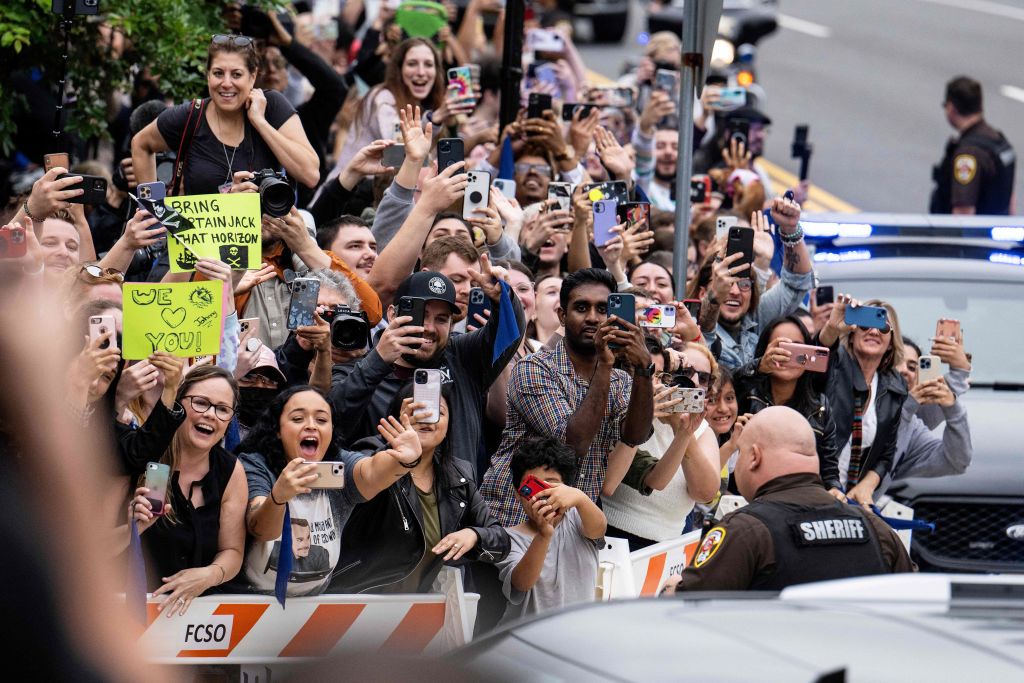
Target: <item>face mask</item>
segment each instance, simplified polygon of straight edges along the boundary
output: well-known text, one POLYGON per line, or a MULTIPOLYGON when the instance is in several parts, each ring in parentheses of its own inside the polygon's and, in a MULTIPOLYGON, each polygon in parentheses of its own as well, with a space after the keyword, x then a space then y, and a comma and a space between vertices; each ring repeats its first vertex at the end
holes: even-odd
POLYGON ((237 413, 240 422, 245 425, 251 427, 258 421, 269 403, 273 400, 280 390, 260 387, 241 387, 239 391, 240 399, 237 413))

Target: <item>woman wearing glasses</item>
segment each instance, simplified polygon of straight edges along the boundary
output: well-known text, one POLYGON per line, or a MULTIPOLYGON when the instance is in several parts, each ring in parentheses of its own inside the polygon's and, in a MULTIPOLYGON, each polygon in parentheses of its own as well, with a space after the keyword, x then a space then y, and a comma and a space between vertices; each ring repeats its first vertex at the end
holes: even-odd
POLYGON ((883 301, 869 300, 863 305, 883 307, 887 313, 887 324, 884 330, 847 325, 844 321, 847 306, 860 306, 859 302, 848 295, 838 294, 828 321, 819 334, 818 343, 831 349, 825 391, 832 406, 836 430, 836 443, 840 451, 838 464, 840 486, 830 491, 839 499, 850 498, 863 505, 871 505, 876 488, 892 466, 903 404, 907 396, 907 386, 896 368, 903 362, 904 350, 898 319, 894 307, 883 301))
POLYGON ((697 502, 710 502, 718 492, 720 485, 719 449, 715 434, 704 419, 704 413, 674 412, 682 399, 672 397, 678 388, 701 388, 707 396, 718 369, 712 354, 701 344, 687 343, 680 356, 681 367, 675 373, 662 373, 655 377, 655 419, 651 437, 640 447, 636 456, 620 442, 610 455, 602 493, 602 504, 609 523, 607 535, 626 538, 632 551, 679 536, 684 530, 687 518, 697 502))
MULTIPOLYGON (((220 445, 237 406, 238 392, 234 377, 224 369, 214 366, 199 366, 186 376, 175 394, 175 402, 151 437, 152 445, 168 444, 164 451, 152 450, 150 458, 170 465, 171 472, 163 514, 155 516, 147 497, 148 489, 139 488, 131 505, 147 558, 147 588, 155 594, 168 596, 161 608, 170 616, 184 613, 194 598, 234 577, 241 567, 245 538, 245 508, 247 496, 245 473, 237 459, 220 445)), ((145 463, 133 462, 130 474, 137 477, 145 471, 145 463)))
POLYGON ((283 170, 302 185, 313 189, 319 181, 319 160, 306 136, 296 111, 281 93, 253 88, 258 74, 259 57, 253 39, 243 36, 215 35, 208 49, 207 80, 209 96, 202 101, 201 118, 197 120, 191 103, 185 103, 164 111, 132 139, 132 155, 135 175, 139 183, 156 181, 156 153, 168 151, 182 153, 185 157, 183 186, 176 194, 213 194, 230 189, 235 171, 283 170), (196 131, 188 149, 180 152, 187 128, 196 131))

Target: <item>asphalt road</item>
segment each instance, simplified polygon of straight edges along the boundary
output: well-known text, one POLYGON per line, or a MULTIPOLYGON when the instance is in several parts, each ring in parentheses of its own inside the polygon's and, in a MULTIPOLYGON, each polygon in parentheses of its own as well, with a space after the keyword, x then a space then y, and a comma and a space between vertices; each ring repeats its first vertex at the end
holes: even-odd
MULTIPOLYGON (((774 119, 765 157, 795 173, 798 165, 788 155, 794 125, 807 122, 815 149, 811 164, 811 181, 862 210, 913 212, 927 211, 932 166, 940 159, 946 139, 952 134, 941 109, 945 82, 954 75, 967 74, 983 82, 986 118, 1024 153, 1024 81, 1019 48, 1024 29, 1024 0, 780 0, 783 27, 763 41, 758 56, 759 77, 768 94, 767 113, 774 119)), ((614 78, 625 56, 639 52, 635 36, 642 28, 642 11, 639 4, 634 5, 627 39, 619 46, 585 46, 581 50, 588 67, 614 78)), ((1024 212, 1024 166, 1017 171, 1016 192, 1024 212)))

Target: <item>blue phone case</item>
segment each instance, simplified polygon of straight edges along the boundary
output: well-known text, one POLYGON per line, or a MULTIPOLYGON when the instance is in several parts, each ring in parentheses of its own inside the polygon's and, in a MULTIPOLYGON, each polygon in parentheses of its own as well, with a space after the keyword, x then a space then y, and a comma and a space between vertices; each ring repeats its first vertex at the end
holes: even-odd
POLYGON ((880 307, 866 306, 852 307, 848 306, 845 311, 844 320, 846 324, 866 328, 885 329, 888 325, 887 313, 886 309, 880 307))
POLYGON ((593 226, 595 246, 602 247, 617 235, 610 230, 618 224, 617 211, 618 201, 611 199, 605 199, 593 202, 594 225, 593 226))

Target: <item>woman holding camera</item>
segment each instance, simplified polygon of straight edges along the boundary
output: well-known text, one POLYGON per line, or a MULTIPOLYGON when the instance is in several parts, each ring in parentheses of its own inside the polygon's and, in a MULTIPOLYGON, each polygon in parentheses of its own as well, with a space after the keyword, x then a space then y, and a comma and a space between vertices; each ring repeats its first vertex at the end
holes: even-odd
POLYGON ((236 35, 215 35, 208 48, 207 77, 209 97, 167 109, 132 138, 132 156, 135 175, 139 183, 156 181, 156 153, 172 151, 183 157, 182 189, 168 188, 168 192, 187 195, 212 194, 231 189, 235 171, 283 170, 305 187, 314 188, 319 181, 319 160, 306 136, 296 111, 282 94, 253 87, 258 74, 259 56, 252 38, 236 35))
POLYGON ((341 534, 355 505, 377 495, 408 470, 408 464, 420 458, 420 444, 407 419, 403 423, 393 420, 379 429, 389 445, 371 458, 339 448, 331 408, 322 392, 309 386, 297 386, 280 393, 269 403, 262 417, 239 448, 249 487, 246 521, 249 539, 239 588, 251 592, 274 593, 285 521, 287 512, 293 562, 288 579, 287 596, 322 593, 335 567, 351 560, 342 557, 341 534), (330 482, 326 489, 317 484, 322 477, 330 482))
MULTIPOLYGON (((452 452, 454 441, 449 438, 449 426, 456 424, 443 390, 436 422, 424 421, 432 418, 426 405, 413 402, 413 386, 410 382, 393 398, 389 407, 389 425, 382 420, 381 435, 392 439, 400 416, 403 424, 413 423, 422 453, 402 478, 392 484, 386 495, 380 495, 356 508, 341 540, 346 566, 339 571, 331 586, 331 592, 415 593, 428 591, 444 564, 459 566, 472 561, 497 562, 508 554, 510 547, 508 535, 494 518, 474 483, 470 463, 475 453, 457 454, 452 452)), ((362 440, 355 447, 376 450, 384 446, 379 438, 362 440)))
POLYGON ((753 415, 770 406, 783 405, 794 409, 806 418, 814 431, 822 481, 828 489, 840 489, 838 466, 839 453, 835 438, 836 428, 828 398, 813 387, 813 373, 807 371, 803 365, 793 362, 793 353, 782 345, 794 343, 808 345, 812 344, 812 336, 797 316, 789 315, 770 322, 759 337, 755 352, 755 360, 736 371, 734 379, 740 414, 753 415))

